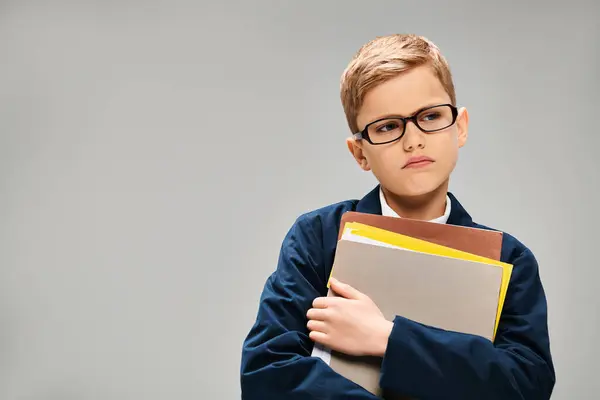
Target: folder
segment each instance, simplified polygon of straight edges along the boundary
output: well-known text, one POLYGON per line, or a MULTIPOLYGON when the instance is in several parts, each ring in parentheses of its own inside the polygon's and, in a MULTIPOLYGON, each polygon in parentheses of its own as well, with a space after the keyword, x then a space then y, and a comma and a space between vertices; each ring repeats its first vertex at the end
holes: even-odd
MULTIPOLYGON (((390 217, 374 214, 362 213, 350 211, 343 214, 341 218, 338 238, 342 237, 346 227, 353 222, 408 236, 464 252, 498 261, 500 260, 503 237, 503 233, 499 231, 453 225, 434 223, 427 221, 404 218, 390 217)), ((503 285, 499 300, 495 332, 498 326, 512 271, 512 266, 503 263, 504 267, 503 285)))
POLYGON ((480 256, 448 247, 439 245, 429 242, 386 230, 356 222, 350 222, 345 224, 344 229, 344 234, 349 234, 372 240, 378 244, 387 244, 391 246, 428 253, 469 260, 500 266, 503 270, 501 286, 498 301, 494 331, 492 341, 495 336, 500 319, 512 271, 513 266, 510 264, 480 256))

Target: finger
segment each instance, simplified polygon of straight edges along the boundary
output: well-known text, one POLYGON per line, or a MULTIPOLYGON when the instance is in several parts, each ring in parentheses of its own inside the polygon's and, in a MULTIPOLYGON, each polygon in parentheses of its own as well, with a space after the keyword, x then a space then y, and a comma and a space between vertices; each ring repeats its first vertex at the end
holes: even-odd
POLYGON ((319 297, 313 300, 312 306, 315 308, 323 309, 328 307, 330 304, 331 303, 330 298, 326 297, 319 297))
POLYGON ((310 320, 326 321, 328 318, 329 313, 328 310, 324 309, 312 308, 307 313, 307 318, 310 320))
POLYGON ((315 342, 326 346, 328 345, 328 335, 325 333, 317 331, 313 331, 309 333, 309 338, 315 342))
POLYGON ((363 298, 364 294, 359 291, 351 286, 347 284, 343 283, 332 277, 330 281, 331 283, 331 289, 337 294, 345 298, 350 299, 358 300, 363 298))
POLYGON ((344 299, 340 297, 334 296, 330 296, 326 297, 320 297, 316 298, 313 302, 313 307, 316 308, 324 309, 335 306, 344 301, 344 299))
POLYGON ((328 324, 322 321, 314 320, 310 320, 307 324, 307 328, 311 331, 315 332, 328 333, 328 324))

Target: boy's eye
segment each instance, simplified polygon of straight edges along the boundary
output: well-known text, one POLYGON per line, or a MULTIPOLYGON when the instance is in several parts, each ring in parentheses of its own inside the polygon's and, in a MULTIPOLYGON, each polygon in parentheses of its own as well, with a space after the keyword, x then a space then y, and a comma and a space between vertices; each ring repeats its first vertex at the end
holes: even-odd
POLYGON ((432 112, 421 116, 420 115, 420 119, 424 121, 433 121, 440 118, 440 116, 441 116, 439 112, 432 112))
POLYGON ((386 121, 382 124, 377 126, 375 132, 378 133, 388 133, 402 128, 401 127, 402 121, 391 120, 390 121, 386 121))

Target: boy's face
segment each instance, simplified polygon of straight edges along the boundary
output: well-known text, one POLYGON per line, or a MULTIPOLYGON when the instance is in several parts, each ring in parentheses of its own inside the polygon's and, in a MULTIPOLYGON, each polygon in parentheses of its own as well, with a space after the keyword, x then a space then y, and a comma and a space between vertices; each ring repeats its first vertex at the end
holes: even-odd
MULTIPOLYGON (((430 193, 448 183, 449 177, 456 164, 459 148, 465 144, 468 131, 468 114, 463 107, 459 111, 455 124, 445 129, 431 133, 424 133, 411 121, 406 124, 404 136, 399 140, 385 144, 375 145, 368 143, 365 139, 359 140, 350 137, 347 141, 348 147, 359 164, 366 171, 371 170, 383 187, 398 196, 418 196, 430 193), (414 164, 407 165, 413 157, 424 156, 432 160, 414 164)), ((393 116, 408 117, 424 107, 450 103, 450 98, 429 66, 421 66, 404 73, 371 89, 366 95, 357 117, 357 123, 360 131, 369 123, 384 117, 393 116)))

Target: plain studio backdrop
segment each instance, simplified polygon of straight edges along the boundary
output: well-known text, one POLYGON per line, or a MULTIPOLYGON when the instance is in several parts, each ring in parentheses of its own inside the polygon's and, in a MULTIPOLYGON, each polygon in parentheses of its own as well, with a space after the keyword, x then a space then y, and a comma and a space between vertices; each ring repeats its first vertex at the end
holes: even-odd
POLYGON ((375 36, 398 32, 420 33, 437 43, 452 65, 459 105, 470 109, 470 135, 450 187, 478 222, 508 231, 523 241, 536 253, 549 304, 549 324, 558 380, 553 399, 593 399, 599 393, 597 333, 600 329, 598 239, 600 101, 599 2, 501 2, 317 1, 164 2, 160 1, 0 2, 0 399, 9 400, 239 399, 240 346, 254 320, 263 283, 275 267, 281 241, 298 214, 347 198, 360 198, 377 183, 371 175, 360 171, 344 145, 348 132, 339 99, 339 76, 356 50, 375 36))

